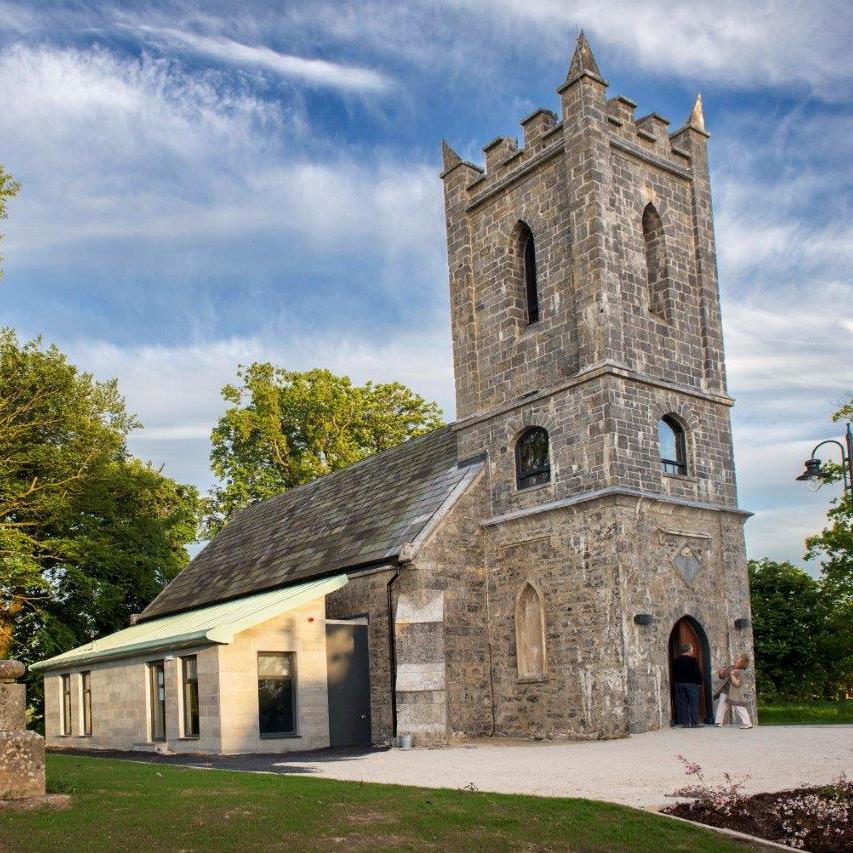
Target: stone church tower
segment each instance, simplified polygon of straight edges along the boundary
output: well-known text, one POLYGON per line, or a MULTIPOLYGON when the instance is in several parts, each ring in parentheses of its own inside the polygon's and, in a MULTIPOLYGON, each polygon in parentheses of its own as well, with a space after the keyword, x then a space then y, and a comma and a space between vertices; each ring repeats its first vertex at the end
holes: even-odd
POLYGON ((738 510, 722 338, 707 150, 700 98, 685 125, 670 134, 668 120, 654 112, 636 119, 634 102, 622 96, 607 98, 607 84, 582 33, 559 93, 563 116, 541 108, 522 120, 523 148, 511 137, 499 137, 484 147, 485 170, 465 161, 443 143, 445 192, 459 459, 485 455, 484 563, 493 732, 506 735, 613 736, 668 725, 670 718, 669 660, 672 646, 690 639, 708 670, 752 646, 743 528, 748 513, 738 510))

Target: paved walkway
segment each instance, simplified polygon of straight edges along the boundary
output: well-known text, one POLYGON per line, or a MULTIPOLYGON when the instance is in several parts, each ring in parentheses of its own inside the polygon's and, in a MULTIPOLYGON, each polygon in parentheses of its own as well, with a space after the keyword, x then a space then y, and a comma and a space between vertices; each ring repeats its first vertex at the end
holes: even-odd
MULTIPOLYGON (((853 776, 853 725, 835 726, 766 726, 743 731, 733 727, 651 732, 620 740, 564 743, 480 740, 464 745, 431 750, 337 750, 293 755, 211 756, 151 756, 152 760, 202 767, 318 776, 346 780, 457 788, 472 784, 479 790, 549 796, 587 797, 654 809, 667 803, 666 794, 687 782, 678 753, 701 765, 710 784, 720 780, 724 771, 738 777, 749 774, 748 792, 769 791, 829 782, 842 771, 853 776)), ((136 753, 112 753, 119 757, 149 760, 149 756, 136 753)))

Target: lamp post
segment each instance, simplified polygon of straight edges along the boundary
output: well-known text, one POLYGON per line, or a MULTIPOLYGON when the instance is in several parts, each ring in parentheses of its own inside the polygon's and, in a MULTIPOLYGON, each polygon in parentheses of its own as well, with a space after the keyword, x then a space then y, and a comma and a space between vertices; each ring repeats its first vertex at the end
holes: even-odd
POLYGON ((806 460, 804 472, 795 479, 805 482, 809 488, 816 491, 826 480, 825 475, 821 468, 821 461, 815 455, 819 448, 827 444, 834 444, 840 449, 841 455, 844 490, 853 493, 853 432, 851 432, 851 422, 846 424, 845 444, 833 439, 822 441, 814 447, 810 458, 806 460))

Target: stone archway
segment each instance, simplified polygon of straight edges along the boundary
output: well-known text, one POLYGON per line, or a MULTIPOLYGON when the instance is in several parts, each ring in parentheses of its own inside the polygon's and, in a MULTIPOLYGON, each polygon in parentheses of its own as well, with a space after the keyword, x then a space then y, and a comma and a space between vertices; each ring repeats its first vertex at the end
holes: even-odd
POLYGON ((711 685, 711 659, 710 646, 705 632, 701 624, 691 616, 686 615, 677 620, 670 634, 668 646, 669 683, 670 687, 670 723, 675 724, 676 712, 675 687, 672 675, 672 662, 679 653, 679 647, 684 643, 691 643, 703 676, 703 683, 700 689, 699 704, 701 720, 708 724, 713 723, 713 701, 711 685))

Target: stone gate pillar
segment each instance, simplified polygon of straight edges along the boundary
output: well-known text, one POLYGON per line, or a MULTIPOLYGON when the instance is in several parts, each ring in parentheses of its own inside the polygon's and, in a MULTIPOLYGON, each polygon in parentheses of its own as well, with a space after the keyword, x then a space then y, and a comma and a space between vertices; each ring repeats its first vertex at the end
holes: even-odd
POLYGON ((25 671, 25 666, 18 661, 0 660, 0 799, 20 799, 45 795, 45 751, 44 740, 38 733, 26 730, 26 696, 25 685, 16 683, 25 671))

